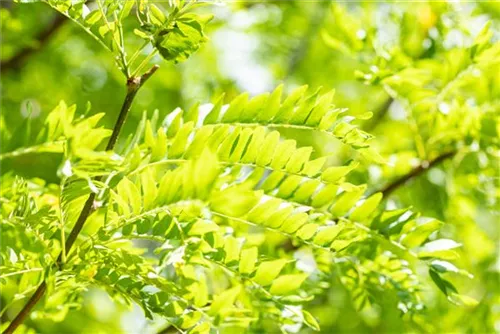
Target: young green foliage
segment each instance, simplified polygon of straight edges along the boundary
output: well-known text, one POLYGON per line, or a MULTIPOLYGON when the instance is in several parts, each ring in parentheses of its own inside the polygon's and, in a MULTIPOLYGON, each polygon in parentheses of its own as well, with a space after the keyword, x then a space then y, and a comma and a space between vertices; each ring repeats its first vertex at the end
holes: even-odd
MULTIPOLYGON (((328 281, 333 272, 329 269, 322 270, 314 277, 295 266, 293 258, 269 258, 261 253, 263 245, 250 242, 252 235, 242 227, 251 226, 290 238, 293 242, 316 251, 329 253, 333 267, 341 272, 341 278, 360 308, 375 302, 370 289, 404 292, 399 308, 404 312, 419 312, 422 308, 419 293, 421 284, 408 263, 422 261, 428 265, 431 277, 439 288, 456 301, 463 299, 441 275, 456 267, 445 261, 455 260, 457 244, 449 240, 429 238, 441 225, 434 220, 424 220, 408 209, 385 211, 379 206, 382 194, 364 195, 367 185, 355 185, 345 181, 345 176, 359 165, 355 162, 336 167, 325 167, 325 159, 310 160, 311 148, 298 148, 293 140, 284 140, 272 125, 290 124, 270 117, 262 117, 260 122, 245 123, 246 115, 267 111, 266 107, 249 102, 246 106, 238 98, 227 107, 215 105, 205 118, 197 108, 186 114, 181 110, 169 115, 163 126, 153 127, 151 122, 144 120, 130 145, 107 160, 92 160, 95 154, 84 145, 74 146, 74 152, 65 152, 61 172, 64 176, 60 190, 60 201, 51 208, 62 215, 46 216, 36 222, 52 232, 42 238, 43 245, 52 242, 58 226, 73 226, 86 193, 96 192, 99 205, 90 218, 89 227, 75 251, 67 254, 67 263, 58 277, 73 277, 67 285, 70 290, 73 282, 83 289, 94 284, 142 306, 146 315, 161 314, 180 329, 213 328, 220 326, 245 327, 259 320, 272 304, 271 314, 280 323, 288 312, 313 297, 308 289, 322 281, 328 281), (157 244, 154 258, 136 255, 134 240, 147 240, 157 244), (209 285, 208 278, 216 268, 233 281, 229 286, 209 285), (234 112, 230 123, 226 116, 236 102, 247 112, 239 115, 234 112), (218 115, 227 122, 206 121, 218 109, 224 110, 218 115), (92 176, 107 175, 104 182, 93 181, 92 176), (382 277, 389 278, 387 286, 376 283, 382 277), (243 302, 248 298, 255 301, 251 306, 243 302), (188 305, 194 312, 182 312, 188 305), (356 292, 366 288, 368 295, 356 292), (120 254, 111 252, 118 247, 120 254)), ((318 324, 306 310, 293 320, 316 329, 318 324)), ((33 264, 23 263, 24 270, 33 271, 48 264, 35 256, 33 264)), ((6 224, 15 224, 18 216, 5 211, 2 220, 6 224)), ((277 99, 277 109, 289 108, 289 99, 277 99)), ((361 146, 345 139, 337 133, 338 139, 357 149, 361 146)), ((62 135, 58 138, 69 143, 74 139, 62 135)), ((309 107, 311 115, 317 106, 314 101, 309 107)), ((342 127, 341 119, 329 127, 342 127)), ((301 122, 295 121, 298 125, 307 123, 307 114, 301 122)), ((73 298, 74 294, 68 290, 65 298, 73 298)), ((318 104, 324 99, 321 95, 314 99, 318 104)), ((35 196, 27 188, 24 196, 35 196)), ((319 122, 309 125, 314 132, 319 122)), ((34 211, 37 216, 51 211, 34 211)), ((296 111, 304 106, 298 100, 296 111)), ((60 112, 60 106, 49 117, 60 112)))
MULTIPOLYGON (((458 258, 459 243, 440 235, 441 221, 421 216, 411 208, 396 208, 386 203, 387 191, 369 193, 369 185, 351 178, 366 163, 385 163, 370 145, 371 136, 356 124, 372 116, 369 112, 357 116, 347 115, 347 109, 333 106, 333 92, 309 91, 307 86, 299 87, 283 97, 283 85, 272 92, 252 97, 244 93, 227 102, 222 95, 211 105, 196 105, 187 111, 178 108, 160 121, 156 112, 149 120, 146 115, 120 149, 98 150, 113 132, 98 125, 102 115, 75 117, 76 107, 61 102, 48 116, 37 137, 31 133, 30 117, 18 130, 8 132, 2 118, 2 161, 30 154, 59 154, 58 185, 35 179, 24 179, 14 173, 2 174, 0 217, 3 241, 0 250, 0 284, 17 286, 16 299, 28 298, 42 280, 48 295, 41 303, 39 317, 61 321, 70 310, 83 306, 82 293, 95 286, 105 290, 115 301, 140 305, 148 319, 160 316, 181 333, 262 332, 262 328, 292 333, 306 327, 318 332, 322 328, 310 306, 337 280, 349 291, 354 306, 362 312, 379 303, 384 295, 390 296, 391 306, 412 317, 421 315, 425 307, 421 293, 430 279, 453 303, 470 306, 476 301, 459 293, 447 275, 472 276, 452 263, 458 258), (290 129, 320 133, 337 141, 352 153, 352 159, 335 166, 308 146, 301 146, 280 131, 290 129), (66 242, 88 206, 83 228, 77 234, 74 248, 66 242), (429 280, 420 274, 423 267, 429 274, 429 280), (271 319, 272 327, 262 325, 271 319)), ((116 56, 118 65, 127 78, 128 98, 140 73, 156 53, 175 63, 186 60, 207 40, 203 29, 211 17, 192 13, 196 3, 183 1, 153 4, 147 1, 46 1, 49 5, 78 24, 116 56), (129 57, 122 26, 130 21, 143 44, 129 57), (150 54, 142 54, 148 44, 154 49, 150 54)), ((452 91, 454 80, 441 80, 427 88, 428 79, 414 75, 429 62, 395 70, 390 66, 378 80, 393 96, 415 103, 425 95, 429 99, 417 107, 438 110, 452 91)), ((490 44, 487 26, 470 47, 444 53, 450 63, 461 58, 459 66, 447 66, 451 73, 443 76, 466 78, 469 68, 484 69, 498 53, 498 44, 490 44)), ((477 119, 465 121, 464 131, 482 143, 488 141, 498 144, 496 128, 484 124, 498 117, 488 111, 477 119)), ((367 46, 353 37, 355 23, 348 19, 341 22, 345 43, 328 34, 327 43, 342 50, 361 51, 367 46)), ((462 142, 443 133, 429 137, 430 149, 456 149, 462 142)), ((432 132, 441 129, 441 115, 429 119, 416 107, 417 123, 432 132)), ((341 7, 334 6, 335 17, 342 17, 341 7)))
MULTIPOLYGON (((211 19, 212 15, 202 15, 190 12, 201 4, 194 1, 177 1, 154 3, 144 0, 133 1, 129 0, 99 0, 95 1, 79 0, 75 1, 67 0, 37 0, 46 3, 63 15, 77 24, 108 50, 116 56, 117 65, 127 77, 140 73, 154 55, 158 53, 166 60, 175 62, 175 63, 184 61, 200 48, 203 43, 207 41, 204 31, 205 26, 211 19), (139 39, 131 42, 129 36, 124 36, 124 24, 128 24, 133 21, 135 37, 139 39), (153 51, 146 54, 145 50, 149 45, 153 47, 153 51), (142 57, 142 62, 135 64, 142 57)), ((34 2, 30 0, 17 0, 21 2, 34 2)))

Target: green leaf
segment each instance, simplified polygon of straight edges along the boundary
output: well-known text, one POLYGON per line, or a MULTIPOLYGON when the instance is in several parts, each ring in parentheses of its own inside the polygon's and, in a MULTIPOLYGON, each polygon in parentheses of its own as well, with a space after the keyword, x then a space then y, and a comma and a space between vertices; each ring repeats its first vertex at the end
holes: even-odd
POLYGON ((239 265, 239 272, 243 274, 251 274, 254 270, 258 255, 258 251, 257 247, 251 247, 253 248, 244 249, 241 251, 239 265))
POLYGON ((471 279, 475 276, 466 271, 458 268, 453 264, 447 261, 437 260, 435 260, 431 262, 431 268, 435 270, 436 272, 441 273, 454 273, 463 275, 471 279))
POLYGON ((224 190, 218 193, 213 195, 211 202, 211 208, 216 212, 233 217, 241 217, 246 213, 250 211, 250 209, 254 207, 257 202, 259 198, 255 192, 242 190, 241 188, 236 187, 232 187, 224 190))
POLYGON ((322 173, 321 178, 326 182, 332 183, 338 181, 345 176, 359 165, 358 163, 351 163, 351 164, 347 166, 337 167, 330 167, 328 168, 322 173))
POLYGON ((296 142, 293 140, 285 140, 278 144, 274 153, 274 156, 270 165, 273 168, 278 170, 284 168, 286 164, 294 152, 296 154, 296 142))
POLYGON ((451 272, 458 273, 459 271, 459 269, 454 265, 446 261, 436 260, 431 263, 431 267, 440 273, 451 272))
POLYGON ((177 158, 182 156, 186 150, 186 145, 188 141, 188 138, 194 126, 193 122, 185 123, 177 133, 172 144, 168 153, 169 157, 173 158, 177 158))
POLYGON ((299 103, 298 101, 301 100, 306 91, 307 91, 308 87, 306 84, 294 90, 291 94, 290 93, 283 103, 280 108, 280 109, 274 118, 272 122, 282 123, 288 123, 293 114, 295 110, 295 105, 299 103))
POLYGON ((244 111, 241 115, 240 120, 243 122, 253 122, 258 114, 259 114, 261 110, 267 107, 267 102, 269 97, 269 93, 263 93, 252 98, 248 103, 244 111))
POLYGON ((239 248, 239 244, 236 238, 232 237, 233 236, 228 236, 225 241, 224 243, 225 261, 226 264, 238 261, 240 252, 239 248))
POLYGON ((329 109, 330 109, 334 94, 335 94, 335 90, 333 90, 320 97, 318 102, 313 109, 310 114, 307 120, 306 124, 310 126, 318 126, 321 121, 321 119, 325 116, 329 109))
MULTIPOLYGON (((143 39, 148 40, 152 37, 151 36, 150 34, 139 29, 134 29, 134 34, 143 39)), ((129 2, 131 1, 126 1, 129 2)))
POLYGON ((335 216, 340 217, 344 215, 349 212, 365 191, 366 185, 358 188, 351 191, 344 191, 340 196, 335 202, 329 211, 335 216))
POLYGON ((303 147, 296 150, 290 158, 286 166, 286 170, 292 173, 297 173, 302 170, 304 166, 309 160, 310 156, 312 152, 312 148, 310 147, 303 147))
POLYGON ((122 233, 124 235, 128 235, 132 234, 132 233, 134 229, 134 225, 133 224, 129 224, 124 227, 123 226, 122 233))
POLYGON ((120 21, 124 20, 130 13, 130 12, 135 4, 135 2, 133 1, 124 1, 124 3, 119 17, 120 21))
POLYGON ((137 233, 140 234, 145 234, 151 229, 152 225, 152 223, 150 219, 142 219, 138 221, 136 225, 137 225, 137 233))
POLYGON ((162 219, 154 223, 152 233, 157 236, 164 236, 169 229, 171 225, 173 220, 171 216, 167 215, 162 219))
MULTIPOLYGON (((185 15, 178 19, 172 28, 167 28, 160 33, 156 38, 154 44, 161 56, 165 59, 176 63, 184 61, 200 48, 207 40, 204 33, 204 27, 212 18, 212 16, 203 16, 190 13, 185 15)), ((161 17, 152 16, 157 19, 160 25, 162 24, 161 17)))
POLYGON ((260 166, 266 166, 270 163, 273 158, 277 146, 280 138, 279 132, 274 131, 269 134, 265 138, 263 146, 260 148, 260 152, 256 160, 256 164, 260 166))
POLYGON ((266 133, 264 127, 259 127, 253 131, 252 136, 249 141, 249 143, 243 156, 240 162, 247 163, 254 163, 260 154, 261 147, 264 143, 266 133))
POLYGON ((269 261, 262 262, 258 267, 256 271, 255 275, 252 279, 253 281, 262 286, 267 286, 271 284, 278 276, 281 271, 287 262, 284 258, 279 260, 269 261))
POLYGON ((263 122, 270 122, 278 112, 280 107, 283 88, 283 85, 279 85, 268 98, 267 106, 260 111, 256 116, 256 120, 263 122))
POLYGON ((332 184, 328 184, 328 185, 315 194, 313 196, 311 206, 316 208, 320 208, 326 206, 324 205, 330 204, 332 200, 336 197, 339 186, 332 184))
POLYGON ((448 297, 448 300, 453 303, 460 306, 463 306, 473 308, 471 307, 476 307, 479 303, 476 299, 463 295, 455 293, 451 293, 448 297))
POLYGON ((238 285, 232 288, 222 292, 222 293, 215 297, 210 308, 208 312, 211 315, 216 315, 231 307, 240 293, 242 287, 238 285))
POLYGON ((320 172, 324 165, 326 161, 326 157, 322 157, 314 160, 307 161, 304 166, 303 171, 304 174, 310 177, 313 177, 320 173, 320 172))
POLYGON ((294 233, 307 222, 309 218, 308 214, 304 213, 295 213, 297 214, 293 214, 286 218, 280 228, 283 232, 292 234, 294 233))
POLYGON ((128 203, 132 208, 132 212, 135 214, 139 214, 141 210, 142 205, 142 201, 140 192, 136 185, 131 181, 127 178, 125 178, 118 184, 117 188, 118 194, 124 199, 125 203, 128 203))
POLYGON ((284 275, 277 278, 272 284, 270 289, 270 293, 276 295, 284 295, 292 293, 298 290, 302 284, 307 278, 309 274, 290 274, 288 275, 284 275))
POLYGON ((102 16, 102 12, 101 14, 100 10, 94 10, 85 17, 85 23, 90 26, 91 26, 98 22, 101 18, 102 16))
POLYGON ((189 230, 188 235, 203 235, 211 232, 215 232, 219 230, 219 226, 215 223, 209 220, 198 219, 192 226, 189 230))
POLYGON ((231 131, 231 132, 223 141, 222 143, 217 150, 218 156, 222 161, 228 161, 230 156, 233 152, 233 150, 241 132, 244 131, 240 128, 236 128, 231 131))
POLYGON ((439 289, 446 295, 448 295, 448 288, 446 282, 448 281, 443 280, 439 274, 433 270, 429 270, 429 274, 431 278, 439 289))
POLYGON ((418 252, 418 256, 421 258, 437 258, 445 260, 452 260, 458 258, 458 253, 453 250, 462 246, 453 240, 449 239, 440 239, 438 240, 432 241, 425 244, 418 252))
POLYGON ((338 223, 337 225, 320 228, 319 227, 318 232, 316 235, 313 240, 313 243, 323 246, 324 246, 331 243, 339 234, 343 228, 342 224, 338 223))
POLYGON ((153 24, 160 26, 162 26, 165 21, 166 21, 166 17, 160 8, 153 4, 150 4, 149 8, 150 10, 151 15, 150 17, 152 20, 153 24))
POLYGON ((141 183, 143 192, 144 206, 144 210, 149 210, 153 208, 155 203, 156 198, 158 193, 158 189, 156 183, 155 178, 151 169, 147 169, 146 171, 141 174, 141 183))
POLYGON ((304 310, 302 310, 302 314, 303 316, 304 322, 307 326, 316 331, 319 331, 320 329, 319 323, 317 321, 308 311, 304 310))
POLYGON ((431 234, 439 229, 443 224, 443 223, 438 220, 434 219, 428 219, 421 222, 417 222, 417 225, 414 227, 403 236, 401 243, 405 246, 411 248, 421 245, 431 234))
POLYGON ((350 213, 349 218, 354 221, 360 222, 364 222, 367 218, 373 214, 383 197, 383 194, 379 192, 374 194, 364 201, 362 204, 357 207, 350 213))
POLYGON ((248 93, 243 93, 233 99, 224 115, 222 119, 222 122, 227 122, 227 123, 240 121, 239 120, 241 119, 241 115, 244 109, 248 102, 248 97, 249 97, 248 93))
POLYGON ((314 236, 318 229, 319 226, 320 225, 311 223, 312 224, 307 224, 301 227, 296 234, 297 237, 303 240, 307 240, 306 241, 310 239, 314 236))
POLYGON ((276 210, 282 202, 278 199, 270 199, 258 205, 257 205, 249 212, 247 217, 250 221, 262 224, 269 219, 269 218, 276 210))

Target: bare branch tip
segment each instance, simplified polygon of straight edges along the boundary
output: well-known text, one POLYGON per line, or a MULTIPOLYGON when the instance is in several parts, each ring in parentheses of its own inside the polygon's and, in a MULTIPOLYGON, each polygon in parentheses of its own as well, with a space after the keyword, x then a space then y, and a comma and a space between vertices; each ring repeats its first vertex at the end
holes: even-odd
POLYGON ((155 73, 159 68, 160 66, 157 64, 153 65, 151 68, 140 77, 144 80, 145 80, 155 73))

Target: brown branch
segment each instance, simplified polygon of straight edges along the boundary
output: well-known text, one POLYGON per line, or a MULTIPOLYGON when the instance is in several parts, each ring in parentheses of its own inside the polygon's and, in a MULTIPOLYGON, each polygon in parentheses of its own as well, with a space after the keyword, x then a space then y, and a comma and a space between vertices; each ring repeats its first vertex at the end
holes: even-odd
MULTIPOLYGON (((132 103, 137 93, 142 86, 158 69, 158 65, 154 65, 148 72, 139 77, 135 77, 127 79, 127 92, 119 115, 110 138, 107 145, 106 150, 113 150, 115 146, 122 127, 131 108, 132 103)), ((9 325, 3 334, 12 334, 23 322, 43 296, 47 288, 45 280, 40 285, 23 308, 9 325)), ((94 211, 94 201, 97 194, 91 193, 86 201, 82 210, 65 244, 65 252, 69 253, 90 214, 94 211)), ((62 266, 63 252, 61 252, 56 263, 60 270, 62 266)))
POLYGON ((40 50, 47 44, 50 39, 63 25, 66 20, 64 16, 60 14, 56 14, 56 15, 52 22, 43 30, 35 37, 36 45, 32 45, 24 47, 17 51, 11 58, 0 63, 0 73, 4 73, 9 70, 14 70, 19 69, 23 62, 30 56, 34 53, 40 50))
POLYGON ((454 156, 458 152, 454 151, 443 153, 443 154, 430 161, 425 161, 407 174, 402 176, 391 183, 387 185, 379 191, 383 194, 383 198, 387 198, 393 192, 410 180, 417 177, 429 169, 454 156))

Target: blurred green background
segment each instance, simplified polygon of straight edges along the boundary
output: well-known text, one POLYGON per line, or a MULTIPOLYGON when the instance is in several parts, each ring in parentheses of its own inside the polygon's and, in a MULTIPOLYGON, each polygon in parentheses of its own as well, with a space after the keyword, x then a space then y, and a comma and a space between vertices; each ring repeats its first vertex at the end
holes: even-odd
MULTIPOLYGON (((445 234, 463 243, 460 264, 475 276, 474 280, 458 279, 460 290, 480 301, 477 307, 463 308, 452 305, 436 290, 423 291, 427 305, 424 321, 417 325, 402 318, 390 300, 382 300, 371 308, 357 311, 341 284, 334 284, 328 293, 315 300, 311 308, 318 317, 324 333, 398 333, 402 332, 487 333, 500 332, 500 247, 498 137, 497 123, 500 107, 500 67, 496 59, 477 67, 483 72, 461 75, 470 65, 459 63, 458 51, 467 50, 487 20, 491 21, 492 39, 498 41, 500 24, 500 3, 467 1, 398 3, 368 1, 362 2, 292 1, 220 1, 203 9, 216 15, 208 27, 209 42, 185 63, 175 65, 158 59, 161 69, 140 91, 124 130, 131 133, 144 110, 151 114, 158 108, 161 119, 177 107, 188 108, 196 102, 207 103, 224 91, 228 100, 246 90, 253 95, 272 90, 283 82, 287 91, 305 84, 313 88, 336 89, 336 106, 349 108, 349 113, 360 114, 371 111, 375 116, 359 126, 375 135, 374 145, 388 161, 387 165, 366 165, 364 171, 352 175, 354 180, 367 182, 372 189, 378 189, 393 179, 408 172, 418 161, 436 156, 450 148, 464 146, 473 147, 475 142, 466 141, 472 129, 459 126, 469 118, 482 123, 478 146, 414 179, 392 195, 388 204, 399 207, 412 206, 419 212, 446 221, 445 234), (450 89, 451 93, 441 97, 436 106, 418 104, 423 81, 438 93, 450 89), (422 69, 427 69, 425 81, 419 76, 422 69), (486 124, 494 124, 486 134, 486 124)), ((25 4, 1 1, 2 48, 1 97, 2 131, 20 126, 27 117, 41 120, 61 100, 77 105, 81 114, 91 105, 90 113, 105 112, 104 123, 110 128, 118 114, 124 93, 124 80, 111 55, 77 26, 41 3, 25 4), (27 48, 27 54, 16 64, 8 61, 27 48)), ((63 322, 35 321, 33 325, 39 333, 153 333, 164 324, 146 322, 139 308, 115 305, 103 291, 93 290, 86 293, 84 308, 70 313, 63 322)), ((2 161, 2 174, 14 170, 20 174, 57 183, 56 169, 58 160, 47 154, 2 161)), ((312 145, 317 153, 332 155, 332 162, 349 160, 349 154, 328 138, 290 130, 283 133, 304 145, 312 145)))

